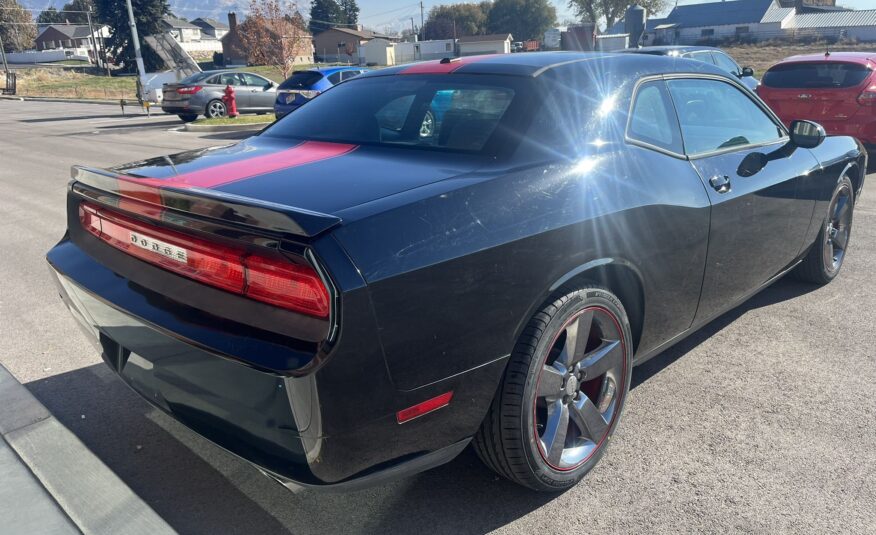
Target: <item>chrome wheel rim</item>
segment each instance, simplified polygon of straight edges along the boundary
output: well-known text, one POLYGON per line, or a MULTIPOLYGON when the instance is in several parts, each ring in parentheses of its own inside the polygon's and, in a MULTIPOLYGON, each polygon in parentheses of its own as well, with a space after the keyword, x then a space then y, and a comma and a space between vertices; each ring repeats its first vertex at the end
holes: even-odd
POLYGON ((421 137, 431 137, 434 132, 434 116, 431 111, 427 111, 421 124, 419 135, 421 137))
POLYGON ((842 264, 849 240, 852 220, 851 188, 845 183, 835 195, 830 204, 824 235, 823 253, 825 266, 832 272, 837 271, 842 264))
POLYGON ((224 117, 226 114, 226 109, 224 104, 220 102, 211 102, 208 107, 208 114, 211 118, 215 118, 224 117))
POLYGON ((572 470, 582 465, 596 453, 608 436, 622 399, 627 362, 622 330, 616 317, 605 308, 594 306, 580 311, 566 322, 550 346, 535 386, 535 400, 533 410, 534 433, 539 452, 546 463, 554 469, 562 471, 572 470))

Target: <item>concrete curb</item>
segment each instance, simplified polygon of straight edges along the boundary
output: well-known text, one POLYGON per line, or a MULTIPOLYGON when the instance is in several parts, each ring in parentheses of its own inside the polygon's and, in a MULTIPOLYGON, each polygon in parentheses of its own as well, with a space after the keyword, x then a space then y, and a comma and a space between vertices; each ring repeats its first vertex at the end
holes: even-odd
POLYGON ((5 441, 16 453, 63 511, 84 534, 168 534, 176 532, 98 458, 71 432, 55 419, 43 405, 0 364, 0 433, 5 441))
MULTIPOLYGON (((0 100, 27 101, 66 103, 79 103, 88 104, 111 105, 120 106, 119 99, 114 100, 92 99, 59 98, 49 97, 12 96, 7 95, 0 96, 0 100)), ((127 99, 128 107, 135 107, 140 108, 136 98, 132 99, 127 99)))
POLYGON ((252 123, 236 125, 235 124, 221 125, 199 125, 192 123, 185 123, 185 131, 196 132, 224 132, 247 131, 258 131, 263 129, 273 122, 266 122, 264 123, 252 123))

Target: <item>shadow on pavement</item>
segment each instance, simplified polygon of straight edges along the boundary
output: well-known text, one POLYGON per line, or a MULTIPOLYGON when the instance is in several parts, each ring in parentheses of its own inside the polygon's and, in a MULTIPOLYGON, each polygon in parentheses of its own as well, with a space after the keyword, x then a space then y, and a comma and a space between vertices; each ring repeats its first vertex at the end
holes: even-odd
MULTIPOLYGON (((317 493, 294 494, 260 474, 255 468, 207 442, 146 403, 124 385, 109 369, 100 364, 29 383, 28 388, 63 423, 173 527, 182 533, 413 533, 424 530, 433 533, 479 534, 498 529, 555 499, 556 495, 535 493, 502 479, 482 465, 470 447, 449 464, 388 485, 347 494, 317 493)), ((814 290, 818 287, 783 279, 733 311, 728 312, 672 348, 634 370, 633 387, 643 383, 749 310, 788 300, 814 290)))
POLYGON ((750 310, 772 305, 784 301, 792 299, 818 289, 819 286, 797 281, 784 277, 737 307, 727 312, 701 328, 680 342, 642 364, 634 368, 631 384, 631 389, 641 384, 695 348, 709 338, 720 331, 750 310))
POLYGON ((94 119, 106 119, 110 118, 123 119, 132 119, 147 118, 147 115, 138 113, 137 114, 129 113, 125 116, 119 111, 112 114, 94 114, 78 116, 64 116, 48 117, 28 119, 20 119, 19 122, 35 124, 42 123, 70 121, 94 119))

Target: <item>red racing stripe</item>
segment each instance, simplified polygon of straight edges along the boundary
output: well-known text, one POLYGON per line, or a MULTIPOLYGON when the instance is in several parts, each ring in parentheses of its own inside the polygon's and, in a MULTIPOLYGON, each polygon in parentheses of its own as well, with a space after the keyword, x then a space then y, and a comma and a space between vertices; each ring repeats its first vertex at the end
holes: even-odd
POLYGON ((477 62, 495 55, 494 53, 490 55, 468 56, 460 58, 453 58, 450 62, 442 63, 443 60, 427 61, 414 64, 398 72, 398 74, 449 74, 461 67, 468 64, 477 62))
POLYGON ((336 157, 349 153, 356 149, 358 145, 313 141, 306 141, 294 147, 281 151, 204 168, 165 179, 118 176, 118 185, 119 193, 123 198, 120 202, 120 209, 125 197, 160 206, 163 204, 160 189, 167 187, 184 189, 192 187, 211 188, 243 180, 271 172, 287 169, 336 157))

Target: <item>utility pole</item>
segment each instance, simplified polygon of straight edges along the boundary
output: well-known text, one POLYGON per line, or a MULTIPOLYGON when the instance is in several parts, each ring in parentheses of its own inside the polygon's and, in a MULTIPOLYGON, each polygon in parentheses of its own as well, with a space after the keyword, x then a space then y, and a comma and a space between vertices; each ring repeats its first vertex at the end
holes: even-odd
POLYGON ((94 32, 94 28, 92 22, 91 11, 90 7, 86 14, 87 16, 87 21, 90 33, 89 39, 89 43, 91 47, 95 65, 99 67, 100 65, 100 61, 98 56, 97 41, 94 32))
POLYGON ((2 36, 0 36, 0 56, 2 56, 2 59, 4 67, 5 72, 8 76, 9 70, 9 69, 5 52, 2 36))
POLYGON ((142 86, 145 82, 145 78, 146 74, 140 48, 139 38, 134 17, 131 0, 126 0, 127 9, 129 20, 129 24, 131 31, 135 53, 135 59, 137 64, 139 76, 141 81, 140 85, 142 86))
POLYGON ((424 40, 425 35, 422 35, 424 27, 424 5, 422 0, 420 2, 421 19, 420 32, 421 33, 420 38, 421 41, 424 40))
POLYGON ((414 19, 415 18, 411 17, 411 21, 412 37, 416 37, 417 32, 416 31, 414 23, 414 19))

